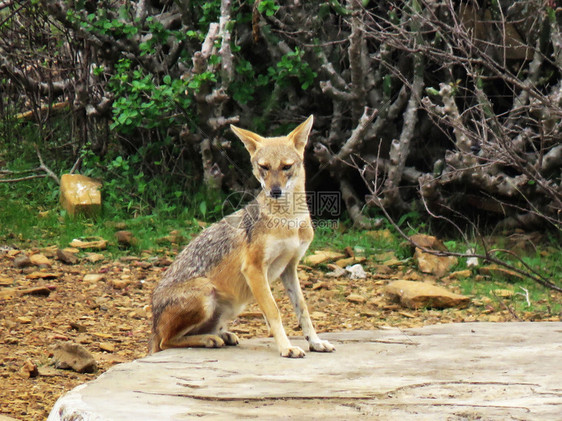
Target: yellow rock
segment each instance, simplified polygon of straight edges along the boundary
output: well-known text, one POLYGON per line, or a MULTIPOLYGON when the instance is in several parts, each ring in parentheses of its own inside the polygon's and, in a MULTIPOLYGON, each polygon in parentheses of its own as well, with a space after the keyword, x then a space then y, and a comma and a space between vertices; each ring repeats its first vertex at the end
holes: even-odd
POLYGON ((38 253, 30 256, 30 260, 33 264, 38 266, 43 265, 48 266, 52 266, 52 262, 44 255, 40 253, 38 253))
POLYGON ((70 216, 74 216, 78 214, 83 214, 91 216, 100 212, 101 208, 101 192, 100 194, 101 183, 90 178, 79 174, 65 174, 61 177, 60 192, 60 203, 70 216))
POLYGON ((357 257, 353 256, 355 257, 350 257, 337 260, 334 264, 340 267, 340 268, 344 268, 351 265, 358 263, 362 263, 367 260, 366 259, 365 257, 357 257))
POLYGON ((349 302, 361 304, 366 302, 366 298, 361 295, 353 293, 350 293, 346 298, 349 302))
POLYGON ((111 353, 115 351, 115 347, 112 343, 108 342, 100 342, 99 346, 102 351, 110 352, 111 353))
POLYGON ((313 266, 321 264, 330 261, 344 258, 345 254, 338 252, 331 251, 327 250, 316 250, 313 255, 306 256, 304 259, 304 264, 313 266))
POLYGON ((453 266, 457 264, 458 260, 455 256, 438 256, 428 253, 422 252, 420 248, 416 248, 414 256, 414 259, 416 262, 420 271, 424 273, 434 274, 435 276, 441 277, 448 273, 448 272, 453 266))
POLYGON ((465 296, 453 293, 442 287, 425 282, 408 281, 404 280, 400 280, 390 283, 385 289, 385 294, 393 300, 398 301, 404 306, 415 309, 424 307, 441 308, 455 307, 460 308, 466 307, 470 303, 470 298, 465 296))

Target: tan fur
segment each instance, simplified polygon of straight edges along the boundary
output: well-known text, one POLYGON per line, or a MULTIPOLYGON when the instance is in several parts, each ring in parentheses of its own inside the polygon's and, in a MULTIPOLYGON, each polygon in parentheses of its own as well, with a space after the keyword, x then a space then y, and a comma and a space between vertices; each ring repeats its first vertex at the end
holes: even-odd
POLYGON ((271 292, 270 282, 280 278, 293 304, 311 351, 330 352, 335 349, 329 342, 319 339, 312 324, 297 276, 297 266, 313 238, 313 228, 304 199, 305 179, 303 156, 313 120, 312 116, 285 137, 264 138, 252 132, 231 126, 232 130, 242 141, 250 154, 254 176, 260 181, 263 189, 256 199, 247 206, 206 229, 185 248, 166 272, 153 294, 152 302, 153 316, 152 336, 149 349, 151 353, 173 347, 218 347, 238 344, 238 337, 225 329, 226 325, 239 314, 253 296, 264 314, 276 341, 280 354, 286 357, 302 357, 306 354, 298 347, 292 346, 282 325, 280 313, 271 292))

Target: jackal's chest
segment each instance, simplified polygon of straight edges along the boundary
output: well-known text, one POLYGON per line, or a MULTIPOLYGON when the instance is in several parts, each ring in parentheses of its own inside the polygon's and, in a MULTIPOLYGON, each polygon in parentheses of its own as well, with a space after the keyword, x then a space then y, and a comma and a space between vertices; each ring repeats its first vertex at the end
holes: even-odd
POLYGON ((269 240, 265 250, 265 258, 268 269, 268 277, 272 280, 278 278, 290 262, 295 259, 300 259, 304 254, 309 245, 309 241, 304 242, 296 235, 288 238, 269 240))

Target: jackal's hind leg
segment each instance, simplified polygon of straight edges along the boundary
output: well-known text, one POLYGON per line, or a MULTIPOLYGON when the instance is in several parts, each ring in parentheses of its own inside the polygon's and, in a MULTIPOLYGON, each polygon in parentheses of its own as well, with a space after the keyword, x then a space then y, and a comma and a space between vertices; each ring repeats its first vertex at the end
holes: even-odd
POLYGON ((153 352, 171 348, 196 347, 216 348, 225 346, 225 341, 218 333, 217 322, 220 317, 218 313, 214 288, 207 278, 198 278, 190 281, 189 287, 178 291, 170 291, 176 295, 170 294, 173 298, 163 305, 155 323, 151 348, 153 352))
POLYGON ((208 348, 219 348, 225 346, 225 342, 220 336, 212 334, 199 334, 201 335, 183 336, 177 336, 166 341, 165 343, 161 344, 162 349, 171 348, 203 347, 208 348))

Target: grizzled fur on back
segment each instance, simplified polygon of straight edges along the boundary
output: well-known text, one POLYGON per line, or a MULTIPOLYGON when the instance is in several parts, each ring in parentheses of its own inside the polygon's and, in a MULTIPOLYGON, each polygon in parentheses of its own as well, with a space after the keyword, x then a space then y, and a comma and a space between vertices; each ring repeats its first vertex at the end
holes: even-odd
POLYGON ((187 281, 194 278, 205 276, 231 252, 238 247, 240 241, 251 241, 252 232, 259 217, 259 207, 255 201, 249 204, 244 208, 205 229, 185 247, 165 273, 163 278, 156 288, 155 293, 174 283, 187 281))

